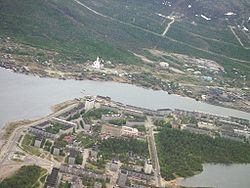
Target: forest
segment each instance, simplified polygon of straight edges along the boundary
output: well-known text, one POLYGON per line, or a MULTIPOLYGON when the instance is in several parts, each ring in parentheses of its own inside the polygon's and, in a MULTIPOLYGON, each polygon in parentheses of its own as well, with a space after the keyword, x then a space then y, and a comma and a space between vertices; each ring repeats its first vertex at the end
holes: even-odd
POLYGON ((110 138, 106 140, 103 140, 100 145, 100 152, 104 159, 119 158, 119 160, 123 161, 127 161, 130 156, 139 156, 145 159, 146 158, 147 158, 149 154, 148 151, 148 145, 146 141, 143 141, 132 138, 128 139, 120 138, 110 138))
POLYGON ((250 163, 250 145, 243 143, 221 138, 212 138, 208 136, 195 134, 184 131, 174 129, 164 128, 160 132, 156 137, 156 141, 158 150, 158 154, 160 163, 162 176, 167 180, 173 179, 177 177, 186 177, 191 176, 197 173, 202 171, 202 163, 220 163, 224 164, 241 163, 250 163))
POLYGON ((38 166, 32 165, 34 166, 23 166, 12 176, 8 178, 3 180, 0 184, 0 188, 21 188, 36 187, 33 185, 35 185, 41 175, 42 171, 42 168, 38 166))

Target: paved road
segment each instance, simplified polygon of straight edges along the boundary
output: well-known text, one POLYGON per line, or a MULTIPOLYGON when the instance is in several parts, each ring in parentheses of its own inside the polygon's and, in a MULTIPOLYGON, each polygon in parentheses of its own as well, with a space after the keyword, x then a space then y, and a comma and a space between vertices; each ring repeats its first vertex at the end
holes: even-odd
MULTIPOLYGON (((23 131, 28 129, 28 127, 33 126, 34 126, 43 122, 47 121, 53 117, 59 116, 60 115, 68 111, 69 111, 78 105, 79 104, 73 104, 57 112, 51 114, 43 118, 36 121, 23 126, 16 129, 14 131, 7 142, 3 147, 0 154, 0 166, 2 166, 8 159, 9 154, 14 151, 16 150, 17 142, 18 144, 18 139, 20 138, 21 134, 23 131)), ((39 166, 39 163, 38 164, 39 166)))
POLYGON ((161 182, 160 167, 158 157, 156 145, 155 143, 154 132, 153 133, 154 126, 150 117, 147 117, 147 120, 145 126, 147 129, 149 145, 151 157, 152 163, 154 167, 154 174, 155 182, 157 187, 161 187, 161 182))

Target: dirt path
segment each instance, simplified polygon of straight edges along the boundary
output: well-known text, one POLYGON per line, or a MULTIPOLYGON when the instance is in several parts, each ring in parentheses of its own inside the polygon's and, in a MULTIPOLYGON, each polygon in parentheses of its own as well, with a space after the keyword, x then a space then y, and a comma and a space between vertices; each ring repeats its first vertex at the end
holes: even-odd
POLYGON ((233 29, 233 27, 231 26, 229 26, 230 30, 231 30, 235 37, 243 48, 248 50, 249 48, 250 50, 250 47, 245 47, 241 40, 238 36, 233 29))
MULTIPOLYGON (((184 44, 197 50, 199 50, 205 52, 206 52, 212 55, 216 55, 222 57, 232 60, 237 61, 243 63, 249 63, 249 61, 247 61, 230 57, 224 55, 209 51, 199 48, 198 48, 194 46, 181 41, 176 40, 172 38, 168 37, 164 35, 164 36, 162 35, 166 32, 166 34, 171 25, 170 24, 167 26, 170 26, 166 28, 163 34, 160 34, 143 28, 138 26, 134 25, 133 24, 124 22, 117 19, 103 14, 99 12, 94 10, 86 5, 82 3, 77 0, 73 0, 73 1, 87 9, 95 14, 100 16, 117 22, 134 28, 139 29, 146 32, 160 37, 165 38, 174 42, 181 43, 179 44, 184 44)), ((158 44, 156 44, 155 49, 157 48, 158 44)), ((175 22, 173 20, 173 23, 169 22, 172 24, 175 22)))
POLYGON ((162 36, 165 36, 173 23, 175 22, 175 19, 173 18, 169 18, 172 19, 170 23, 168 24, 166 28, 162 34, 162 36))

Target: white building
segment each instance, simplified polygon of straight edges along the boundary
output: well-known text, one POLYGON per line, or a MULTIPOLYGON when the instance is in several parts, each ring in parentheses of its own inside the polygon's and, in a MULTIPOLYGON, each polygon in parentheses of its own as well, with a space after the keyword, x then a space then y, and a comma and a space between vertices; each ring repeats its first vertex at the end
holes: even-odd
POLYGON ((93 62, 92 67, 96 69, 101 69, 105 66, 101 63, 101 61, 99 57, 97 57, 97 60, 93 62))
POLYGON ((160 62, 159 65, 163 68, 169 68, 169 64, 166 62, 160 62))
POLYGON ((138 136, 139 132, 138 129, 126 126, 122 126, 121 132, 121 136, 130 136, 128 137, 138 136))
POLYGON ((85 106, 85 110, 87 111, 93 109, 95 106, 95 100, 93 99, 86 99, 85 106))
POLYGON ((34 146, 40 148, 42 145, 43 138, 41 137, 36 137, 35 139, 34 146))
POLYGON ((55 155, 59 156, 60 154, 60 148, 58 147, 54 147, 53 150, 53 155, 55 155))
POLYGON ((250 138, 250 131, 237 129, 234 129, 234 133, 235 133, 240 136, 243 136, 247 138, 250 138))
POLYGON ((153 167, 151 161, 149 160, 145 160, 144 171, 146 174, 151 174, 152 172, 153 167))
POLYGON ((201 122, 197 122, 199 123, 197 124, 199 128, 206 128, 212 130, 216 130, 219 128, 217 127, 212 123, 200 121, 201 122))
POLYGON ((68 160, 68 164, 73 165, 75 164, 75 160, 77 155, 77 151, 72 149, 71 151, 70 149, 70 152, 68 160))

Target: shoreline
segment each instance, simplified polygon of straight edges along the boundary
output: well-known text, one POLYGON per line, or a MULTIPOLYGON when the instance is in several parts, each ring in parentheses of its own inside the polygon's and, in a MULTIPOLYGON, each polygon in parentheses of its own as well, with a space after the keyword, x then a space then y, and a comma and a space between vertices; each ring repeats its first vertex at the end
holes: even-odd
MULTIPOLYGON (((109 79, 108 80, 89 76, 89 77, 78 79, 77 76, 71 75, 70 77, 62 79, 62 78, 46 74, 46 75, 33 72, 18 71, 14 66, 9 67, 5 67, 0 65, 0 68, 11 71, 14 73, 21 74, 29 76, 33 76, 41 78, 55 79, 62 80, 67 80, 86 81, 92 81, 109 82, 122 83, 129 84, 146 89, 150 89, 154 91, 163 91, 170 95, 174 95, 178 96, 185 97, 189 98, 193 100, 200 101, 200 102, 216 106, 221 107, 237 110, 243 112, 250 113, 250 107, 247 107, 249 108, 235 106, 234 103, 230 104, 230 105, 223 103, 218 104, 218 102, 210 102, 202 100, 197 97, 192 97, 182 94, 184 93, 179 92, 175 92, 164 90, 160 88, 154 87, 152 85, 148 87, 140 84, 122 80, 116 79, 115 78, 109 79)), ((69 72, 68 74, 74 74, 69 72)))
MULTIPOLYGON (((76 104, 80 105, 78 104, 84 101, 79 98, 79 101, 76 97, 74 100, 68 100, 64 102, 59 103, 55 105, 50 106, 50 109, 54 109, 55 110, 50 113, 41 117, 41 118, 34 120, 23 120, 10 123, 4 127, 6 129, 12 125, 14 124, 13 129, 15 129, 11 132, 10 137, 12 139, 6 140, 6 145, 2 146, 8 148, 8 144, 17 143, 19 142, 17 138, 19 137, 15 135, 19 135, 20 137, 20 133, 23 131, 26 132, 27 128, 32 125, 30 124, 35 124, 39 121, 47 119, 65 112, 68 110, 72 109, 78 105, 76 104), (15 138, 13 137, 16 137, 16 139, 15 140, 11 140, 15 138), (26 130, 23 129, 26 128, 26 130)), ((194 175, 187 177, 176 177, 175 179, 168 181, 161 179, 162 184, 163 184, 168 187, 169 186, 177 188, 181 188, 186 186, 179 185, 177 182, 177 181, 192 177, 193 177, 198 174, 201 174, 204 170, 203 168, 202 171, 195 171, 194 175)), ((0 150, 0 157, 3 153, 3 157, 4 156, 6 152, 3 152, 2 147, 0 150)), ((220 165, 224 163, 218 163, 220 165)), ((235 164, 239 164, 237 163, 232 163, 235 164)), ((211 163, 206 163, 209 164, 211 163)), ((215 164, 217 163, 212 163, 215 164)))

